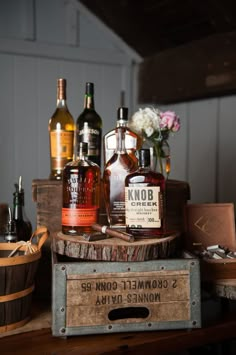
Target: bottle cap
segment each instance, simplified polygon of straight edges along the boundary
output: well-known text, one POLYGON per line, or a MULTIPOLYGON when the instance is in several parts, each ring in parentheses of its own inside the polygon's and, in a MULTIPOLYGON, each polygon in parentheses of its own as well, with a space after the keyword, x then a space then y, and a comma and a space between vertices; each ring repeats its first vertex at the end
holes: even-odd
POLYGON ((128 119, 128 108, 126 107, 119 107, 117 111, 117 120, 118 120, 121 121, 119 120, 127 121, 128 119))
POLYGON ((88 82, 86 82, 86 94, 91 95, 95 94, 94 93, 94 83, 88 82))
POLYGON ((59 78, 57 81, 57 99, 60 100, 66 99, 66 79, 62 78, 59 78))
POLYGON ((80 154, 82 153, 83 155, 87 155, 88 151, 88 143, 86 142, 80 142, 79 145, 79 150, 80 154))
POLYGON ((140 149, 139 152, 139 164, 141 167, 145 167, 150 166, 150 150, 148 149, 140 149))

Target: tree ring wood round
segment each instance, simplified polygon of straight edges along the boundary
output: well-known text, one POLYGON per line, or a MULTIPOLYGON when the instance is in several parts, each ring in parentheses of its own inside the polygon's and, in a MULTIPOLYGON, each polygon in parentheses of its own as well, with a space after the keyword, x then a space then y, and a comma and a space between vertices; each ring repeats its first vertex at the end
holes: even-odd
POLYGON ((127 242, 117 238, 108 238, 103 240, 93 241, 87 241, 81 236, 72 236, 66 235, 59 231, 53 238, 53 242, 52 245, 53 251, 61 255, 65 255, 69 257, 85 260, 104 261, 119 261, 123 262, 132 261, 145 261, 171 257, 175 256, 178 248, 180 237, 180 233, 174 233, 164 238, 156 238, 139 240, 132 243, 127 242))

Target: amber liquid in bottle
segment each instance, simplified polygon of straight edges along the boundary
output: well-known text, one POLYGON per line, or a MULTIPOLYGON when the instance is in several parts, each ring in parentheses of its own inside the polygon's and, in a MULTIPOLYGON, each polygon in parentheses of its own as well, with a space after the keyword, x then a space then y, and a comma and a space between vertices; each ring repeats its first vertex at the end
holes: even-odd
POLYGON ((102 119, 95 110, 94 97, 94 84, 87 81, 86 85, 86 89, 84 101, 84 110, 79 116, 76 123, 76 132, 77 148, 79 149, 80 142, 88 142, 88 159, 97 164, 101 167, 101 152, 102 130, 102 119))
POLYGON ((87 148, 88 144, 82 141, 79 145, 79 154, 77 159, 70 162, 64 167, 63 174, 63 193, 62 216, 62 231, 64 234, 75 235, 80 235, 84 233, 89 233, 93 231, 91 227, 93 223, 98 223, 99 219, 100 189, 100 167, 96 164, 87 159, 87 148))
POLYGON ((135 172, 127 176, 125 180, 125 202, 126 224, 126 231, 131 234, 137 239, 160 237, 165 236, 165 179, 163 175, 154 171, 150 170, 150 149, 141 149, 139 152, 139 169, 135 172))
POLYGON ((107 163, 105 167, 103 176, 104 192, 106 209, 107 213, 108 221, 111 227, 116 228, 125 228, 125 179, 128 174, 136 170, 138 166, 136 162, 132 159, 126 151, 125 146, 125 127, 116 127, 116 141, 117 146, 114 154, 110 160, 107 163))
MULTIPOLYGON (((141 149, 142 143, 142 138, 137 134, 128 128, 128 108, 124 107, 119 107, 117 113, 117 126, 115 127, 120 127, 118 126, 124 127, 125 131, 125 147, 127 152, 132 159, 137 163, 136 151, 140 149, 141 149)), ((104 163, 105 165, 115 152, 116 148, 116 133, 115 128, 104 135, 103 142, 104 163)))
POLYGON ((62 172, 65 165, 72 160, 73 156, 74 136, 74 120, 68 109, 66 102, 66 79, 58 79, 57 84, 57 107, 53 115, 49 121, 48 130, 49 130, 50 150, 50 161, 51 169, 49 178, 52 180, 62 180, 62 172))

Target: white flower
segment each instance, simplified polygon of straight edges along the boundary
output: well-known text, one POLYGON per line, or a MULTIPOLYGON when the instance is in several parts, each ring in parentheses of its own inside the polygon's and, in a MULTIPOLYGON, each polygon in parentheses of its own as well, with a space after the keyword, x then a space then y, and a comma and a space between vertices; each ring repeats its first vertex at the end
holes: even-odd
POLYGON ((146 136, 149 137, 156 131, 160 131, 160 111, 157 109, 152 108, 152 109, 148 108, 142 109, 140 108, 132 117, 129 123, 129 127, 139 134, 141 134, 141 136, 144 132, 146 136))

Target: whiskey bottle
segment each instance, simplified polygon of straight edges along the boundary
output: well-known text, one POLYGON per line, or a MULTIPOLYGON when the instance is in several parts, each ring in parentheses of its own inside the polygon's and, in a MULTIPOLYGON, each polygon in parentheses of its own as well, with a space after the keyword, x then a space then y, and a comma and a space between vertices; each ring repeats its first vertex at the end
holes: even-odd
POLYGON ((92 162, 87 158, 88 144, 87 142, 79 142, 79 148, 78 159, 76 159, 66 165, 63 170, 63 192, 62 215, 62 230, 63 234, 76 235, 93 232, 92 224, 98 223, 99 215, 100 191, 100 167, 96 164, 92 162))
POLYGON ((57 105, 56 109, 49 122, 48 128, 49 132, 50 148, 50 161, 51 169, 49 178, 52 180, 62 180, 62 172, 64 167, 68 162, 72 160, 73 156, 74 136, 74 120, 71 114, 68 109, 66 101, 66 79, 57 79, 57 105))
POLYGON ((150 170, 150 149, 141 149, 139 152, 139 169, 135 172, 127 176, 125 180, 125 204, 126 226, 126 231, 132 234, 136 239, 147 238, 163 237, 165 233, 165 179, 163 175, 154 171, 150 170))
POLYGON ((79 116, 76 123, 76 132, 77 148, 79 151, 79 144, 82 142, 88 142, 88 159, 101 166, 101 151, 102 129, 102 119, 95 110, 94 97, 94 84, 90 82, 86 82, 86 87, 84 101, 84 110, 79 116))
POLYGON ((136 170, 138 167, 137 163, 130 157, 125 148, 125 127, 120 126, 115 129, 116 139, 116 147, 114 155, 111 158, 106 164, 104 170, 103 178, 104 190, 105 204, 107 213, 108 221, 111 227, 116 228, 125 228, 125 179, 128 174, 136 170))
POLYGON ((16 189, 13 195, 13 220, 15 221, 16 227, 17 240, 20 241, 29 241, 32 234, 32 226, 26 214, 24 200, 24 190, 22 186, 22 178, 20 175, 19 179, 19 183, 15 185, 15 189, 16 189))
MULTIPOLYGON (((124 107, 120 107, 117 111, 117 127, 121 126, 125 128, 125 145, 127 153, 128 153, 133 160, 137 163, 136 151, 140 149, 142 145, 142 138, 137 134, 128 128, 128 108, 124 107)), ((106 164, 110 158, 111 158, 115 151, 116 147, 116 140, 115 129, 112 129, 112 130, 105 134, 103 140, 104 165, 105 164, 106 164)))

